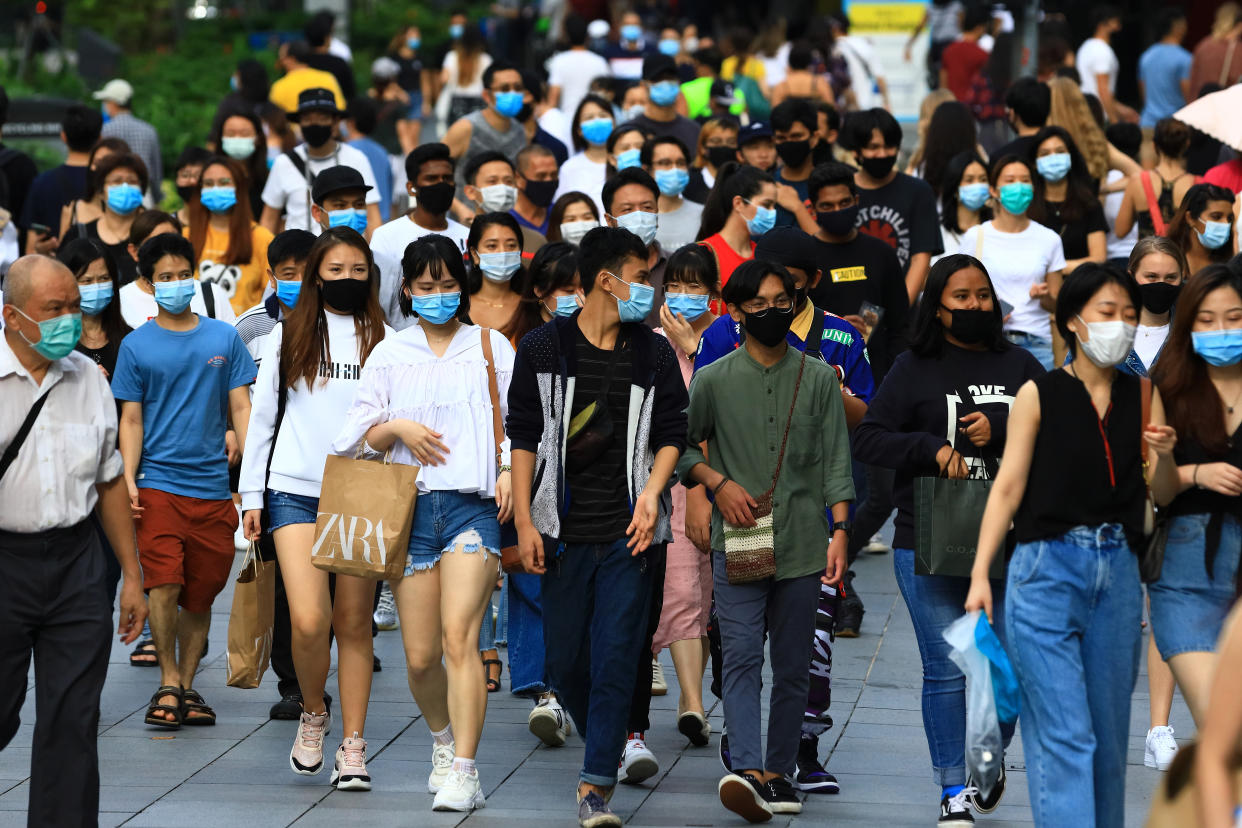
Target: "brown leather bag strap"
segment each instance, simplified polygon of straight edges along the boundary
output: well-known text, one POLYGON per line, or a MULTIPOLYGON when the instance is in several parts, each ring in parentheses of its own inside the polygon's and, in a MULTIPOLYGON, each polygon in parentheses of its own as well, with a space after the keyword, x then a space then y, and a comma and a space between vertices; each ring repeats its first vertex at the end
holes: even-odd
POLYGON ((1151 421, 1152 393, 1152 382, 1148 377, 1140 378, 1141 386, 1141 431, 1140 436, 1142 464, 1146 467, 1148 460, 1149 448, 1144 435, 1147 427, 1151 421))
POLYGON ((486 364, 488 379, 489 392, 491 403, 496 457, 498 463, 501 456, 501 445, 504 439, 504 431, 500 410, 498 384, 496 373, 490 336, 491 331, 487 328, 481 328, 482 351, 486 364))
POLYGON ((790 430, 806 362, 806 352, 803 350, 790 408, 778 458, 778 463, 774 473, 772 485, 766 494, 770 496, 775 490, 783 464, 787 442, 790 430))

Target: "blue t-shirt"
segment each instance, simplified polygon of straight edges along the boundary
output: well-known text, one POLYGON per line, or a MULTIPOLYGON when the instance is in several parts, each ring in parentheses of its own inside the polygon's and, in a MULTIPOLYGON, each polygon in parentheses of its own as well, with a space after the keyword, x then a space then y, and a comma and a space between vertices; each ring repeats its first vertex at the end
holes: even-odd
POLYGON ((380 197, 378 208, 383 222, 389 221, 391 208, 393 200, 393 176, 388 154, 382 145, 370 138, 357 138, 347 143, 362 152, 370 162, 377 189, 380 197))
POLYGON ((1171 116, 1186 104, 1180 84, 1189 77, 1192 60, 1191 53, 1179 45, 1156 43, 1142 54, 1139 65, 1139 78, 1145 86, 1146 98, 1139 123, 1144 127, 1154 127, 1159 120, 1171 116))
POLYGON ((252 384, 257 372, 254 363, 233 325, 199 315, 196 328, 183 332, 165 330, 153 319, 123 338, 111 385, 115 399, 143 404, 143 447, 136 485, 182 496, 221 501, 230 497, 225 438, 230 390, 252 384))

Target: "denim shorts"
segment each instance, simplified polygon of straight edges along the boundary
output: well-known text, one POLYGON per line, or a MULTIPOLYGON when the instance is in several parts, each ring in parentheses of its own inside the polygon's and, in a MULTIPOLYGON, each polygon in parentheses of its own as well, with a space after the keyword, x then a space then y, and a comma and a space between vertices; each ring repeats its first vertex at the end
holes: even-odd
POLYGON ((1236 518, 1225 517, 1210 579, 1206 567, 1206 529, 1210 518, 1208 514, 1176 515, 1171 519, 1160 579, 1148 586, 1153 634, 1162 657, 1166 659, 1187 652, 1214 652, 1224 621, 1234 602, 1234 591, 1242 541, 1242 528, 1236 518))
POLYGON ((273 532, 282 527, 295 524, 315 524, 318 511, 318 498, 271 490, 267 490, 266 497, 269 525, 269 531, 273 532))
POLYGON ((494 499, 453 491, 435 491, 418 495, 411 531, 404 576, 433 568, 444 554, 458 546, 462 552, 473 553, 481 551, 499 557, 501 544, 500 529, 497 519, 498 508, 494 499))
POLYGON ((407 90, 409 101, 408 109, 405 115, 405 120, 417 121, 421 121, 423 117, 422 109, 423 103, 423 96, 421 92, 414 92, 407 90))

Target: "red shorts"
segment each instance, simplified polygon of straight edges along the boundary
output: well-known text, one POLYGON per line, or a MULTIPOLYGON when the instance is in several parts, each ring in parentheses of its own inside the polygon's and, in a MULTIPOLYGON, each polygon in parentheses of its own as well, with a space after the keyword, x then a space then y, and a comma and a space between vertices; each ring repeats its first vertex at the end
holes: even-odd
POLYGON ((233 534, 238 525, 238 515, 232 500, 208 500, 174 494, 150 488, 140 488, 139 503, 144 509, 136 524, 138 550, 145 590, 176 583, 182 587, 177 603, 187 611, 199 613, 209 612, 214 599, 226 585, 234 559, 233 534))

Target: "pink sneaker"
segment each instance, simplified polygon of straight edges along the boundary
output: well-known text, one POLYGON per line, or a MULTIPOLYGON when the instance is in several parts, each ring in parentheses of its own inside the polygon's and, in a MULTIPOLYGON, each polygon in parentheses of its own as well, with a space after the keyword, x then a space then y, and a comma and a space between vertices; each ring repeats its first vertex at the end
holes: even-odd
POLYGON ((298 728, 289 759, 292 770, 299 775, 317 775, 323 768, 323 741, 330 727, 330 713, 314 714, 301 712, 298 728))
POLYGON ((366 742, 355 732, 352 737, 346 738, 336 752, 335 765, 330 781, 338 790, 355 791, 371 791, 371 780, 365 765, 366 742))

